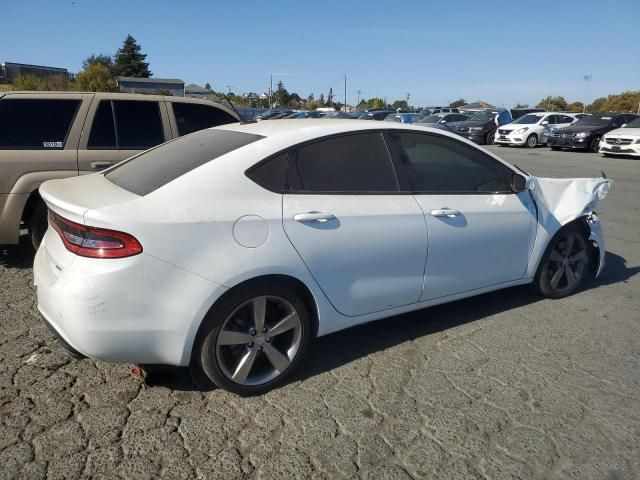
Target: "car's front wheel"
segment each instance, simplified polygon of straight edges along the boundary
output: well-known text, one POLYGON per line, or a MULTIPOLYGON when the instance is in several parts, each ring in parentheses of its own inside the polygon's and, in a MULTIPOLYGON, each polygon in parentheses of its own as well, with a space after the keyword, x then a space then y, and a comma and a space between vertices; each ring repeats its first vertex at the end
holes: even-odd
POLYGON ((599 148, 600 138, 599 136, 595 136, 590 142, 588 150, 592 153, 598 153, 599 148))
POLYGON ((283 384, 297 367, 308 348, 312 335, 312 323, 306 304, 295 290, 285 285, 263 283, 234 291, 220 301, 208 315, 194 346, 192 369, 194 380, 202 386, 202 380, 207 379, 220 387, 241 395, 259 394, 283 384))
POLYGON ((485 144, 488 145, 493 145, 495 142, 495 132, 490 132, 486 134, 485 139, 485 144))
POLYGON ((525 144, 527 148, 533 148, 537 146, 538 142, 538 138, 536 134, 532 134, 527 137, 525 144))
POLYGON ((540 292, 545 296, 551 298, 561 298, 571 295, 579 288, 588 272, 589 252, 590 247, 583 231, 578 224, 570 224, 559 231, 551 241, 543 257, 535 279, 535 284, 540 292))

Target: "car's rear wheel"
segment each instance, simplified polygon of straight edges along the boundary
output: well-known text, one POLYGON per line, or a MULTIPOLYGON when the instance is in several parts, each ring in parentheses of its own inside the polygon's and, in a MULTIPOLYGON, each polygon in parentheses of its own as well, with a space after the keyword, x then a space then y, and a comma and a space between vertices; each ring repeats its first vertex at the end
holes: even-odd
POLYGON ((48 210, 43 201, 39 201, 36 205, 31 213, 27 226, 29 235, 34 249, 38 249, 41 242, 48 227, 48 220, 47 216, 48 210))
POLYGON ((301 297, 290 287, 277 284, 263 284, 249 288, 241 288, 225 297, 209 314, 194 346, 193 377, 202 387, 202 380, 207 379, 220 387, 241 395, 249 395, 263 393, 284 383, 297 367, 308 348, 312 335, 312 324, 307 307, 301 297))
POLYGON ((589 151, 592 153, 597 153, 599 149, 600 136, 595 136, 591 141, 589 145, 589 151))
POLYGON ((536 134, 532 134, 527 137, 525 144, 527 148, 533 148, 537 146, 538 142, 538 138, 536 134))
POLYGON ((579 288, 588 272, 589 254, 590 247, 583 230, 579 225, 570 224, 559 231, 551 241, 542 260, 535 279, 535 284, 540 292, 545 296, 551 298, 561 298, 571 295, 579 288))
POLYGON ((486 134, 485 139, 485 144, 488 145, 492 145, 494 144, 495 136, 495 132, 490 132, 486 134))

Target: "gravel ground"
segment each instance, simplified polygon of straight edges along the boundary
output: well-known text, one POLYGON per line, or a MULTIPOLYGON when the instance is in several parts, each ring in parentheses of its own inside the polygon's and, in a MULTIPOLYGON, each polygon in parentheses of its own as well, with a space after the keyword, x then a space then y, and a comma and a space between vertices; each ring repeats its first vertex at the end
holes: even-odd
POLYGON ((600 279, 575 296, 561 300, 542 300, 526 287, 518 287, 361 326, 320 339, 298 377, 287 386, 261 397, 243 399, 219 390, 195 392, 183 369, 153 369, 143 378, 129 375, 130 366, 69 359, 37 316, 32 288, 31 255, 27 246, 0 249, 0 478, 232 478, 497 479, 631 479, 640 477, 640 227, 640 162, 626 159, 604 159, 592 154, 490 147, 524 169, 541 176, 595 176, 603 169, 615 181, 612 193, 599 207, 607 239, 607 266, 600 279))

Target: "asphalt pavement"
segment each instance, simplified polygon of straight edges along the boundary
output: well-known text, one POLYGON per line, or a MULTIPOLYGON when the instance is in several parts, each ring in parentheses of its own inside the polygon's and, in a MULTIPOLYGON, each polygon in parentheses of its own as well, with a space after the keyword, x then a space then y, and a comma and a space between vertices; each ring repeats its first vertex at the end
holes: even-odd
POLYGON ((183 369, 152 369, 142 378, 131 374, 129 365, 70 359, 40 320, 34 305, 31 267, 33 256, 27 244, 0 250, 0 478, 98 478, 343 479, 634 479, 640 477, 640 169, 640 160, 604 158, 594 154, 491 146, 491 150, 536 176, 599 176, 603 170, 614 181, 612 191, 599 207, 607 244, 607 264, 601 277, 574 296, 560 300, 543 300, 525 285, 361 326, 319 339, 298 376, 289 385, 259 397, 241 398, 220 390, 196 392, 183 369))

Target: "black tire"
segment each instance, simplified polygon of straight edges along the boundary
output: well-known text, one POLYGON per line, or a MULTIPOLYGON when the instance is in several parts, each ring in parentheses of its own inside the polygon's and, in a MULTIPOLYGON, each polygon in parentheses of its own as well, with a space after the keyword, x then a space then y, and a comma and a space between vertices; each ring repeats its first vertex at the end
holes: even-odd
POLYGON ((562 150, 561 149, 561 147, 554 146, 550 146, 551 150, 556 151, 562 150))
POLYGON ((36 251, 39 247, 48 227, 48 210, 45 203, 41 201, 38 201, 30 216, 27 227, 32 244, 36 251))
POLYGON ((528 148, 535 148, 538 144, 538 136, 534 133, 535 134, 530 134, 527 138, 525 142, 525 147, 528 148))
POLYGON ((595 136, 590 142, 589 144, 588 151, 592 153, 598 153, 599 148, 600 136, 595 136))
POLYGON ((496 142, 494 142, 495 138, 495 132, 488 132, 485 137, 485 145, 492 145, 496 142))
MULTIPOLYGON (((194 343, 190 368, 193 381, 199 388, 206 389, 217 386, 242 396, 262 394, 285 383, 300 365, 315 334, 314 325, 308 306, 296 289, 285 283, 260 281, 233 290, 216 303, 206 316, 194 343), (224 357, 221 362, 218 352, 218 337, 224 325, 236 312, 253 299, 264 296, 283 299, 294 308, 300 320, 301 330, 300 342, 294 357, 290 359, 289 365, 273 379, 259 384, 244 384, 235 382, 225 372, 224 357)), ((269 366, 266 349, 267 344, 264 353, 260 347, 260 351, 256 353, 254 362, 261 362, 269 366)), ((249 344, 227 346, 242 350, 240 355, 255 347, 253 343, 249 344)), ((254 370, 257 363, 253 363, 249 370, 254 370)))
POLYGON ((583 283, 589 272, 589 262, 591 255, 591 247, 580 224, 572 223, 563 228, 552 238, 542 259, 534 280, 534 285, 543 296, 555 299, 564 298, 574 293, 583 283), (568 267, 571 271, 571 276, 568 272, 568 267))

